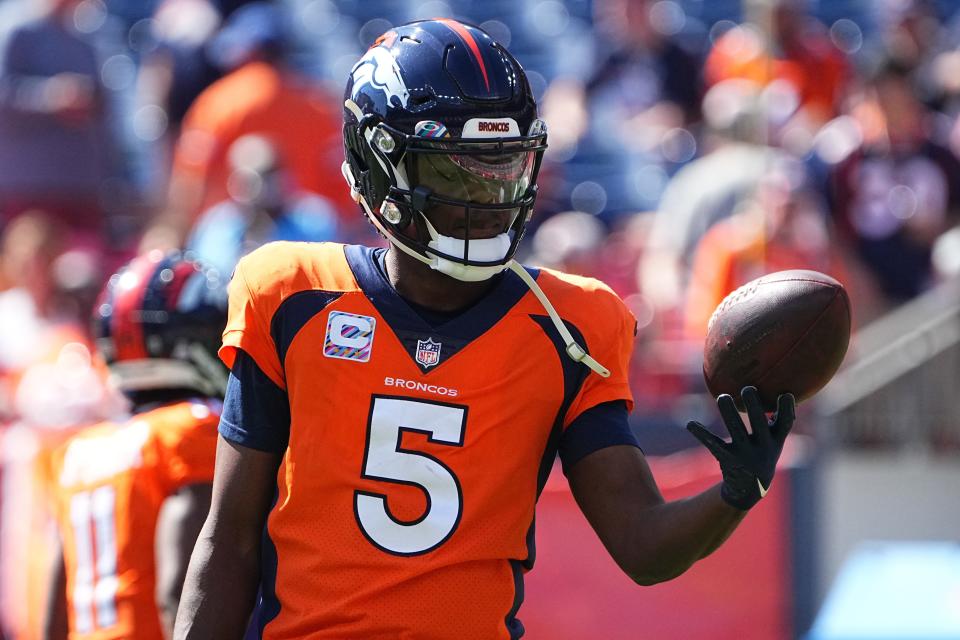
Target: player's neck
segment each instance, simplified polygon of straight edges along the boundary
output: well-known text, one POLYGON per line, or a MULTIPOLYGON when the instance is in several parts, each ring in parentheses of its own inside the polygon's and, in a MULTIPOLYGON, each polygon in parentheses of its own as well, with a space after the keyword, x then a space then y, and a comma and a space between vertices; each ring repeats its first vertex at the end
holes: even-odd
POLYGON ((495 279, 478 282, 468 282, 460 281, 432 269, 427 265, 390 246, 385 257, 385 263, 388 280, 398 294, 406 300, 422 307, 441 312, 454 312, 472 306, 492 288, 495 279))

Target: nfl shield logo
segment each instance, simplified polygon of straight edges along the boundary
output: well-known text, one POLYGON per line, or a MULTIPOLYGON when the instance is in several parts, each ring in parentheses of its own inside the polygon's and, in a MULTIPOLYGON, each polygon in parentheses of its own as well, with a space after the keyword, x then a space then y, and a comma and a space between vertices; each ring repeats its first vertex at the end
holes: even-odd
POLYGON ((416 361, 425 367, 430 367, 435 365, 439 362, 442 343, 435 342, 429 337, 427 341, 417 340, 416 361))

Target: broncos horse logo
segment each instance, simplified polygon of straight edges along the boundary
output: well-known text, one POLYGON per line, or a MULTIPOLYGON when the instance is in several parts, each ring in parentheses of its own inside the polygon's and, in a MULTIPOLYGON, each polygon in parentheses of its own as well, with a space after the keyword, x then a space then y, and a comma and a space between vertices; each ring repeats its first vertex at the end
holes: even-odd
POLYGON ((373 46, 360 60, 352 70, 353 85, 351 98, 356 100, 361 88, 368 85, 384 93, 388 105, 401 108, 406 108, 409 98, 409 93, 400 74, 400 70, 394 58, 387 49, 381 46, 373 46))

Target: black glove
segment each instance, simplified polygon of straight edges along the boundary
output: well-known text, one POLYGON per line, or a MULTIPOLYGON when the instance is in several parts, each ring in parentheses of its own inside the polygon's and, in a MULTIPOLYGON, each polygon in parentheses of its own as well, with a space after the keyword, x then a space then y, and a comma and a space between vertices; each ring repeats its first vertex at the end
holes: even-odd
POLYGON ((756 388, 749 386, 742 389, 741 396, 751 424, 752 433, 748 433, 738 412, 733 398, 727 394, 718 396, 717 403, 724 422, 733 442, 728 443, 711 433, 701 424, 695 421, 688 422, 687 428, 712 454, 719 461, 723 478, 720 495, 728 503, 739 510, 748 510, 762 498, 770 487, 785 440, 794 422, 795 416, 795 400, 791 394, 783 394, 778 397, 777 408, 773 421, 768 422, 756 388))

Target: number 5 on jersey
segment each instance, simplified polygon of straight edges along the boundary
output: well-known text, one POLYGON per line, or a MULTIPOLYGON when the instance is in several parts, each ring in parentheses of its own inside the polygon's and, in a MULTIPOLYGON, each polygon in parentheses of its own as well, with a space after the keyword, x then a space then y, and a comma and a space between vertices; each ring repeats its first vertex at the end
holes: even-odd
POLYGON ((418 555, 431 551, 447 540, 458 526, 462 513, 463 501, 460 483, 450 468, 428 453, 403 449, 400 444, 405 431, 425 434, 429 442, 459 447, 463 446, 467 410, 465 406, 438 403, 415 399, 389 396, 373 396, 369 415, 367 441, 362 470, 362 478, 416 487, 424 491, 426 498, 426 511, 417 519, 406 522, 398 520, 390 511, 387 495, 359 490, 355 492, 355 512, 360 529, 370 542, 382 550, 397 555, 418 555))

